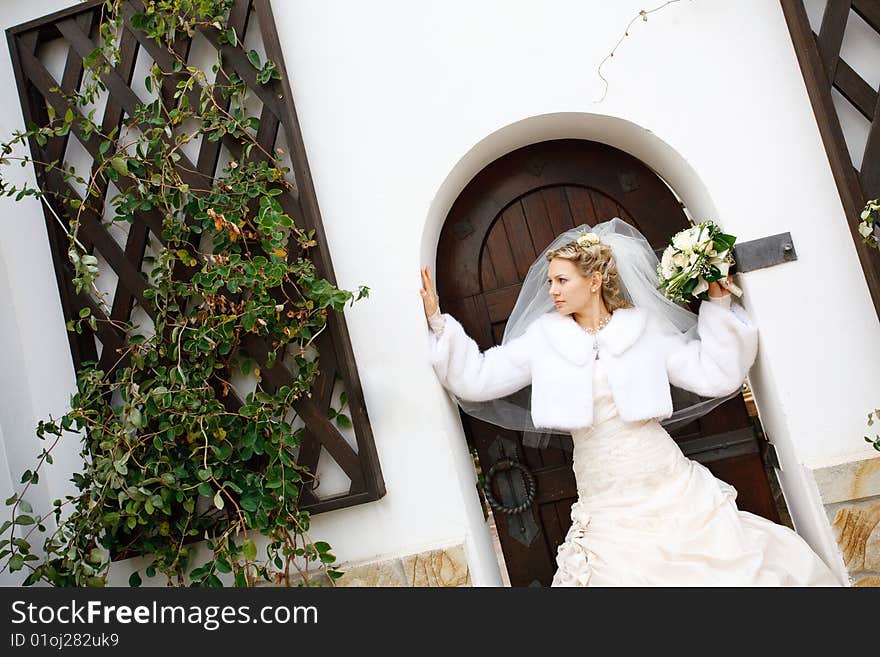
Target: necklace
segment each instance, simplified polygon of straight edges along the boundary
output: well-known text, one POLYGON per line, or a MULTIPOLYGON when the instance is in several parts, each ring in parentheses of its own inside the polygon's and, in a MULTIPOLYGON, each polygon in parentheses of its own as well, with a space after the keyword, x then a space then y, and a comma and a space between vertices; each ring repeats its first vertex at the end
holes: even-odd
POLYGON ((595 336, 598 332, 598 331, 603 329, 610 321, 612 315, 608 315, 607 317, 601 320, 595 329, 592 329, 588 327, 581 327, 588 333, 595 336))
POLYGON ((592 329, 587 327, 583 327, 585 332, 593 336, 593 342, 594 360, 599 358, 599 351, 598 332, 607 326, 610 321, 612 315, 610 315, 601 320, 595 329, 592 329))

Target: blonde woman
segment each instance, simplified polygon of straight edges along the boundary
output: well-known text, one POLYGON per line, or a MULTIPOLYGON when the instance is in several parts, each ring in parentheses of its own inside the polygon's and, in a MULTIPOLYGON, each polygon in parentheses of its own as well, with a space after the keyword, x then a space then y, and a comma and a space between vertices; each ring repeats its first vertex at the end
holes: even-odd
POLYGON ((665 298, 656 288, 656 256, 643 235, 616 217, 593 227, 583 226, 559 235, 529 270, 500 345, 482 352, 452 316, 441 312, 430 270, 423 267, 421 297, 431 332, 431 360, 438 378, 466 412, 505 427, 527 431, 530 437, 549 431, 571 433, 578 498, 571 510, 572 525, 557 553, 557 569, 551 586, 748 586, 839 586, 838 580, 798 534, 785 527, 736 507, 736 489, 713 476, 706 467, 685 457, 666 428, 693 420, 738 392, 757 354, 758 331, 749 317, 723 286, 713 282, 697 316, 665 298), (670 386, 698 394, 700 400, 674 408, 670 386))

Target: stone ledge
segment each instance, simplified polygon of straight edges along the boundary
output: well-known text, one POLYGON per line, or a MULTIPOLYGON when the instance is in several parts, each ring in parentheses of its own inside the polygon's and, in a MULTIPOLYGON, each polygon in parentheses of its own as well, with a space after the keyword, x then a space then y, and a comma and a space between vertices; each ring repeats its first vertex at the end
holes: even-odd
MULTIPOLYGON (((335 581, 336 586, 347 587, 459 587, 472 585, 463 544, 435 549, 390 559, 354 564, 340 564, 337 569, 344 571, 344 575, 335 581)), ((322 574, 312 580, 326 587, 330 585, 329 578, 322 574)), ((297 586, 301 580, 291 578, 291 586, 297 586)))
POLYGON ((848 572, 853 573, 867 571, 880 573, 880 498, 840 506, 834 515, 832 526, 848 572))
POLYGON ((852 586, 865 587, 880 587, 880 456, 861 452, 850 455, 841 455, 841 461, 818 467, 808 467, 813 476, 835 539, 852 586))
POLYGON ((852 586, 867 587, 880 587, 880 496, 866 499, 854 500, 826 505, 826 511, 852 586))
POLYGON ((880 496, 880 453, 876 457, 860 459, 812 470, 822 500, 825 505, 877 496, 880 496))

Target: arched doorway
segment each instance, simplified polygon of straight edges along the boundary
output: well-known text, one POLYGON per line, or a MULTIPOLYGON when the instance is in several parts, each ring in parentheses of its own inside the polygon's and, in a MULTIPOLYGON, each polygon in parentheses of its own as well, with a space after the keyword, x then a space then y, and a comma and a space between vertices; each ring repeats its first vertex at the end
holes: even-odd
MULTIPOLYGON (((641 161, 616 148, 593 141, 567 139, 542 142, 518 149, 490 163, 467 184, 452 206, 441 231, 437 257, 437 284, 443 310, 455 316, 483 350, 499 343, 528 268, 541 251, 558 233, 582 223, 595 224, 617 215, 638 228, 657 250, 665 247, 671 235, 689 224, 679 201, 662 180, 641 161)), ((524 513, 510 515, 493 511, 512 586, 549 585, 556 568, 555 553, 570 524, 570 508, 577 495, 569 454, 561 449, 537 450, 523 447, 519 433, 495 427, 461 414, 469 443, 475 447, 484 473, 502 457, 512 457, 527 467, 537 481, 537 499, 524 513)), ((737 488, 739 508, 779 521, 751 420, 742 397, 738 395, 699 420, 672 433, 686 455, 706 465, 717 476, 737 488)), ((514 469, 493 479, 493 496, 517 505, 525 488, 521 474, 514 469)))

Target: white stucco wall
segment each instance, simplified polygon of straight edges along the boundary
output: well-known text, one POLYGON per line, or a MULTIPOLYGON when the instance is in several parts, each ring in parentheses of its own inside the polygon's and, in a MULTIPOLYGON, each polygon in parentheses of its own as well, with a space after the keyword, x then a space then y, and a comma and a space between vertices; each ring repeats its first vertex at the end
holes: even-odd
MULTIPOLYGON (((637 22, 603 72, 610 84, 606 99, 596 70, 643 4, 635 1, 553 0, 544 3, 452 0, 430 6, 400 0, 272 3, 337 277, 341 287, 371 286, 370 298, 345 311, 388 492, 379 502, 316 516, 311 533, 331 543, 340 561, 361 561, 464 540, 475 585, 501 583, 474 487, 474 474, 457 413, 429 367, 417 268, 433 263, 441 224, 458 191, 486 164, 511 149, 548 138, 577 137, 600 140, 639 156, 670 184, 695 218, 714 218, 743 241, 790 230, 799 260, 741 276, 745 306, 761 327, 760 355, 750 378, 763 423, 782 460, 781 480, 798 530, 833 567, 841 569, 828 525, 802 463, 814 465, 873 450, 862 439, 865 413, 878 403, 880 344, 877 323, 778 2, 766 0, 687 0, 637 22)), ((0 321, 1 336, 21 350, 0 388, 0 425, 8 449, 18 450, 29 438, 7 426, 27 427, 65 401, 73 382, 41 215, 35 202, 14 205, 2 198, 4 216, 16 218, 16 232, 4 234, 0 249, 2 309, 15 312, 15 322, 0 321), (7 391, 23 397, 20 405, 7 400, 7 391)), ((44 0, 26 5, 4 1, 2 19, 8 26, 68 4, 44 0)), ((0 106, 4 134, 22 122, 16 103, 0 106)), ((12 77, 7 56, 0 57, 0 80, 11 89, 12 77)))
MULTIPOLYGON (((20 478, 24 470, 33 468, 43 444, 34 434, 38 420, 62 415, 68 407, 70 394, 75 388, 75 380, 44 222, 39 203, 31 197, 17 203, 3 195, 0 200, 0 340, 3 348, 0 354, 0 432, 5 449, 0 454, 0 502, 21 489, 20 478)), ((53 452, 56 461, 41 477, 39 485, 29 490, 28 499, 37 510, 51 511, 51 501, 72 491, 71 472, 77 468, 79 444, 69 439, 53 452)), ((0 103, 0 139, 7 141, 13 131, 24 127, 12 66, 5 42, 0 57, 0 83, 4 92, 4 102, 0 103)), ((3 0, 0 4, 0 23, 3 29, 78 3, 74 1, 35 0, 25 3, 3 0)), ((35 184, 33 169, 11 166, 5 174, 19 183, 35 184)), ((0 584, 10 585, 21 581, 27 573, 10 574, 7 570, 0 577, 0 584)), ((7 507, 3 506, 0 515, 7 520, 7 507)))

